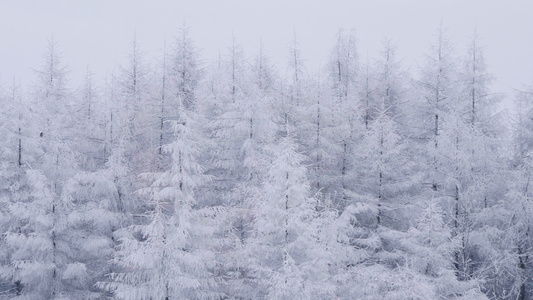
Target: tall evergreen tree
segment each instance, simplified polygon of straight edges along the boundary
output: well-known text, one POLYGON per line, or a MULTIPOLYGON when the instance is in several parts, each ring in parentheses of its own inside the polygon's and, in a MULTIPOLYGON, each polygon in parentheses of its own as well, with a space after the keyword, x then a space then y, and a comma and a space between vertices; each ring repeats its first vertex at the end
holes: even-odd
POLYGON ((48 46, 43 67, 37 73, 37 81, 30 110, 39 112, 35 128, 38 132, 29 132, 30 140, 34 140, 32 150, 25 152, 27 156, 23 176, 19 179, 23 186, 27 186, 28 195, 22 198, 11 198, 8 207, 11 215, 15 217, 14 222, 5 234, 5 239, 12 252, 10 263, 11 278, 17 287, 17 296, 21 298, 46 299, 60 298, 65 294, 66 288, 61 281, 67 261, 66 257, 71 250, 66 240, 65 217, 69 209, 62 200, 61 196, 66 180, 77 171, 77 161, 69 143, 72 139, 72 133, 69 127, 73 120, 69 120, 71 104, 71 95, 66 86, 66 68, 62 63, 55 41, 50 40, 48 46))
POLYGON ((338 255, 330 250, 337 249, 334 245, 327 245, 327 240, 318 235, 317 208, 318 203, 317 199, 309 195, 310 189, 306 167, 302 165, 305 159, 303 155, 298 153, 297 146, 288 132, 288 136, 281 139, 275 153, 275 157, 269 169, 268 176, 263 186, 264 192, 255 209, 255 232, 250 247, 251 254, 255 256, 252 266, 261 276, 257 289, 267 299, 307 299, 311 297, 326 298, 334 297, 336 289, 330 268, 338 255))
POLYGON ((197 125, 184 109, 180 109, 180 119, 172 122, 172 128, 175 134, 175 140, 164 147, 164 151, 170 155, 172 163, 170 169, 161 173, 147 173, 142 176, 153 182, 151 186, 139 192, 148 198, 150 210, 146 216, 148 224, 128 227, 130 234, 122 239, 114 261, 123 270, 112 274, 113 283, 100 284, 113 292, 115 296, 121 299, 151 299, 155 298, 166 299, 181 298, 214 299, 219 297, 215 291, 216 283, 212 271, 215 265, 214 255, 211 250, 214 225, 209 221, 215 217, 216 210, 198 208, 195 196, 195 189, 207 179, 202 173, 202 167, 195 161, 199 151, 198 134, 194 129, 197 125))

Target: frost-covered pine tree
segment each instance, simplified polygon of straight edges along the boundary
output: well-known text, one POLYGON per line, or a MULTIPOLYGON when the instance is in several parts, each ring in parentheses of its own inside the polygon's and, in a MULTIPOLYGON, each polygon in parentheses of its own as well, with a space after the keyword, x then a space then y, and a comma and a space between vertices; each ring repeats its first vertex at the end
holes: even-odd
POLYGON ((206 208, 198 208, 195 193, 196 188, 208 179, 203 174, 203 168, 196 162, 200 147, 194 118, 189 117, 187 111, 182 109, 178 120, 172 122, 172 129, 175 135, 175 140, 163 148, 164 152, 171 156, 171 165, 169 170, 161 173, 147 173, 142 176, 152 182, 151 187, 140 190, 140 194, 148 199, 149 210, 145 216, 147 224, 131 226, 125 230, 113 262, 121 269, 110 275, 114 282, 100 284, 120 299, 173 299, 177 298, 212 299, 219 297, 216 291, 216 281, 212 272, 215 265, 215 257, 211 250, 215 226, 212 222, 216 215, 217 210, 206 208))
MULTIPOLYGON (((353 163, 350 159, 354 150, 354 146, 362 127, 357 91, 358 73, 358 56, 355 35, 353 31, 348 34, 339 29, 334 46, 331 50, 330 58, 328 64, 328 82, 330 86, 326 98, 331 120, 330 127, 324 130, 325 136, 329 135, 330 142, 333 147, 326 151, 329 155, 333 155, 333 160, 324 159, 322 163, 330 175, 330 179, 324 192, 328 194, 343 205, 348 199, 348 174, 353 167, 353 163)), ((323 115, 326 122, 328 111, 324 111, 323 115)))
POLYGON ((395 58, 395 49, 388 40, 384 45, 382 55, 376 63, 372 74, 371 90, 373 99, 371 113, 366 129, 355 147, 353 155, 354 166, 350 177, 353 184, 351 197, 357 202, 362 202, 373 205, 377 208, 376 222, 381 226, 384 218, 387 225, 397 229, 403 225, 397 224, 390 224, 396 217, 388 214, 401 209, 400 202, 404 205, 412 201, 412 196, 416 193, 413 188, 421 178, 415 164, 407 158, 411 155, 406 139, 402 135, 399 121, 402 117, 400 112, 403 108, 403 94, 405 90, 401 76, 402 72, 395 58))
POLYGON ((62 185, 66 179, 74 175, 78 168, 78 164, 71 143, 74 133, 72 125, 74 121, 72 112, 73 96, 67 85, 67 67, 64 63, 56 41, 50 40, 44 56, 44 62, 42 67, 36 71, 37 81, 34 85, 33 95, 30 110, 37 111, 36 115, 37 131, 30 134, 38 143, 37 147, 42 155, 33 167, 40 168, 43 172, 53 183, 53 192, 57 195, 61 194, 62 185))
POLYGON ((312 142, 308 142, 308 140, 313 141, 316 132, 312 128, 313 123, 311 119, 317 120, 309 116, 315 114, 317 109, 311 109, 310 106, 316 103, 316 98, 311 96, 316 92, 314 88, 314 82, 309 77, 305 64, 305 60, 302 56, 302 50, 295 34, 289 47, 289 51, 287 61, 287 73, 285 81, 286 86, 282 91, 284 99, 277 101, 277 105, 282 107, 282 110, 292 122, 293 126, 293 132, 296 142, 305 145, 307 153, 307 145, 316 145, 312 142))
POLYGON ((75 121, 73 125, 77 134, 73 136, 73 142, 75 150, 81 154, 77 157, 80 163, 80 168, 87 171, 94 171, 104 166, 105 162, 108 157, 109 153, 106 153, 107 139, 106 135, 107 131, 108 115, 107 104, 103 101, 107 95, 104 94, 96 84, 95 77, 90 68, 91 67, 87 67, 84 81, 78 92, 78 98, 73 107, 74 119, 75 121))
POLYGON ((428 168, 426 172, 428 176, 427 183, 435 193, 440 196, 445 195, 445 185, 447 171, 446 168, 448 164, 446 155, 452 146, 441 140, 443 136, 443 131, 450 129, 445 126, 450 126, 455 123, 447 115, 457 104, 459 86, 455 85, 457 75, 456 62, 453 49, 451 42, 447 36, 445 28, 441 25, 436 34, 437 42, 431 46, 430 52, 427 56, 427 63, 422 71, 421 78, 419 82, 420 107, 417 112, 420 116, 416 120, 417 124, 413 124, 413 132, 421 138, 426 139, 427 142, 422 150, 426 153, 427 164, 428 168))
POLYGON ((95 284, 112 271, 109 261, 113 256, 115 243, 114 238, 115 231, 124 226, 124 218, 117 187, 109 173, 109 168, 96 172, 80 172, 70 180, 66 184, 62 194, 62 201, 69 208, 65 218, 64 237, 69 246, 70 250, 66 258, 66 266, 61 278, 65 288, 63 293, 67 297, 79 299, 89 299, 103 297, 102 290, 96 289, 95 284))
POLYGON ((487 243, 488 249, 483 252, 483 258, 493 263, 487 277, 493 285, 486 287, 490 295, 504 299, 529 299, 533 293, 532 285, 533 265, 530 258, 533 244, 531 234, 533 206, 531 202, 531 162, 527 158, 523 164, 512 171, 511 176, 510 190, 506 196, 506 201, 501 205, 493 206, 494 212, 485 211, 485 216, 494 218, 490 227, 485 229, 480 238, 487 238, 492 234, 494 244, 487 243), (504 220, 508 220, 506 224, 502 224, 504 220), (508 274, 502 277, 501 274, 508 274), (511 245, 502 247, 502 245, 511 245))
POLYGON ((223 61, 221 66, 224 71, 225 80, 215 103, 210 104, 217 110, 212 127, 214 136, 218 149, 215 149, 214 157, 215 163, 219 168, 223 169, 228 177, 227 187, 232 188, 235 184, 236 179, 239 180, 245 175, 242 169, 243 158, 241 150, 244 142, 249 136, 250 127, 249 118, 243 118, 241 114, 241 109, 245 107, 250 100, 255 100, 250 97, 251 80, 248 71, 245 67, 245 58, 240 45, 233 39, 228 59, 223 61))
POLYGON ((227 252, 220 256, 224 266, 227 277, 227 284, 228 294, 243 295, 250 286, 245 283, 253 280, 254 274, 251 274, 248 264, 242 257, 248 257, 246 243, 250 235, 252 219, 251 208, 254 204, 261 185, 266 175, 266 170, 271 160, 270 154, 267 150, 274 140, 277 129, 276 121, 279 117, 275 108, 277 97, 274 85, 277 79, 264 49, 261 47, 252 68, 243 70, 250 74, 250 79, 240 81, 239 90, 242 94, 235 98, 235 102, 228 105, 225 113, 221 115, 218 123, 222 126, 216 135, 227 136, 227 145, 233 148, 234 156, 242 159, 231 169, 236 176, 231 192, 226 195, 232 208, 228 212, 228 245, 227 252))
POLYGON ((456 99, 448 103, 448 110, 443 123, 441 160, 446 162, 442 169, 447 173, 443 188, 447 190, 447 194, 451 196, 447 206, 450 212, 450 217, 454 235, 459 237, 461 241, 455 254, 454 265, 458 279, 465 281, 476 280, 486 280, 486 276, 492 277, 490 270, 493 265, 493 259, 484 259, 480 249, 486 249, 491 242, 483 241, 486 233, 492 231, 492 221, 485 218, 498 204, 506 192, 505 181, 501 181, 501 174, 508 167, 503 164, 501 153, 503 149, 498 145, 502 130, 499 126, 495 126, 497 120, 502 121, 493 111, 498 98, 490 92, 491 75, 487 72, 484 60, 483 51, 478 37, 474 36, 469 45, 467 54, 463 59, 463 69, 457 75, 457 86, 461 88, 456 95, 456 99))
POLYGON ((240 104, 236 112, 241 116, 239 121, 235 125, 245 132, 245 138, 241 147, 241 152, 244 156, 243 165, 245 174, 243 179, 246 184, 260 185, 265 175, 265 171, 271 159, 265 152, 265 146, 273 143, 278 128, 276 121, 282 116, 276 115, 275 106, 278 101, 276 93, 275 86, 277 79, 274 69, 265 50, 261 44, 253 66, 250 73, 253 79, 248 88, 250 93, 240 104))
MULTIPOLYGON (((25 179, 25 169, 21 166, 25 163, 27 152, 27 140, 22 138, 22 132, 27 132, 27 127, 22 121, 26 106, 23 104, 20 86, 16 85, 14 80, 9 92, 4 93, 4 89, 0 85, 0 98, 1 108, 0 113, 2 122, 0 122, 0 135, 4 137, 4 142, 0 148, 0 155, 1 159, 0 168, 0 224, 2 233, 8 232, 14 226, 15 220, 9 209, 11 203, 26 200, 30 191, 25 179)), ((10 258, 11 248, 5 243, 0 244, 1 270, 2 270, 0 287, 2 292, 9 295, 9 291, 17 290, 17 282, 12 280, 12 275, 10 265, 10 258)))
POLYGON ((256 99, 251 96, 252 82, 245 64, 245 57, 239 44, 233 39, 229 52, 228 57, 219 56, 217 60, 208 66, 205 71, 206 75, 198 91, 198 109, 205 118, 204 128, 209 138, 206 151, 206 174, 213 175, 216 179, 210 184, 210 188, 202 193, 211 203, 236 205, 239 201, 232 194, 234 190, 241 181, 250 179, 251 172, 244 167, 245 150, 244 146, 249 137, 258 137, 262 134, 254 128, 258 125, 253 119, 259 112, 249 111, 256 99))
POLYGON ((533 242, 531 236, 531 225, 533 221, 531 214, 533 208, 531 204, 531 176, 533 169, 531 158, 533 147, 533 123, 530 116, 533 111, 533 97, 532 88, 516 93, 517 120, 514 126, 512 168, 504 175, 509 178, 507 193, 503 201, 499 201, 488 209, 484 209, 481 215, 484 229, 478 231, 480 236, 476 240, 486 245, 482 253, 484 262, 492 262, 487 276, 489 281, 493 285, 486 285, 487 294, 495 298, 508 299, 529 299, 533 293, 531 282, 533 267, 530 259, 533 242), (503 276, 495 274, 508 274, 503 276))
POLYGON ((116 90, 113 95, 116 100, 111 111, 113 113, 111 123, 114 129, 112 138, 116 144, 123 143, 124 149, 124 153, 128 160, 130 170, 136 175, 149 169, 156 153, 157 141, 159 137, 160 130, 157 116, 159 115, 160 109, 152 96, 152 73, 143 53, 139 48, 139 44, 135 36, 132 43, 132 51, 128 58, 128 63, 122 67, 114 80, 116 90))
MULTIPOLYGON (((180 98, 186 109, 193 110, 196 103, 196 90, 202 74, 199 56, 199 51, 194 44, 190 32, 190 28, 185 25, 178 30, 178 34, 175 38, 174 52, 172 56, 171 72, 172 76, 170 77, 174 95, 175 98, 180 98)), ((179 101, 175 101, 175 103, 168 105, 170 106, 174 105, 175 110, 179 108, 179 101)))
POLYGON ((337 154, 341 152, 342 149, 336 142, 335 136, 336 122, 343 118, 336 115, 334 109, 333 98, 330 94, 331 90, 327 89, 325 82, 319 74, 317 78, 313 80, 313 86, 309 88, 309 96, 307 97, 303 114, 303 119, 300 124, 300 130, 296 130, 303 133, 300 139, 304 147, 306 153, 312 161, 312 166, 310 169, 310 177, 312 184, 312 188, 314 192, 319 192, 327 196, 336 198, 339 188, 338 181, 334 174, 339 170, 336 163, 338 158, 337 154))
POLYGON ((254 234, 248 241, 249 252, 252 257, 250 267, 255 275, 259 276, 254 283, 255 294, 244 297, 264 297, 268 299, 295 299, 326 298, 334 297, 336 290, 334 275, 336 264, 339 254, 334 252, 337 248, 335 239, 333 239, 334 244, 328 245, 332 240, 320 235, 320 229, 324 230, 323 224, 316 219, 321 215, 317 211, 319 201, 314 197, 310 195, 310 183, 307 177, 307 169, 303 164, 306 158, 300 153, 289 132, 288 136, 281 138, 278 145, 274 150, 274 159, 268 170, 268 174, 258 201, 254 208, 254 234))
POLYGON ((23 186, 27 186, 27 196, 22 198, 15 198, 13 202, 9 204, 8 209, 13 218, 10 228, 4 235, 5 242, 11 249, 10 262, 3 275, 10 278, 15 287, 14 299, 56 299, 60 297, 61 288, 60 283, 60 269, 64 259, 63 252, 67 245, 58 240, 60 228, 58 223, 60 209, 57 202, 57 198, 53 191, 53 184, 41 171, 33 170, 28 170, 23 178, 19 181, 23 186))
POLYGON ((169 120, 175 119, 178 113, 181 100, 187 109, 193 110, 197 104, 196 97, 198 85, 202 75, 202 71, 199 58, 199 51, 195 46, 191 36, 189 27, 183 25, 178 31, 171 44, 168 50, 166 40, 165 42, 162 57, 159 67, 158 75, 160 79, 156 81, 155 94, 157 99, 154 112, 156 117, 154 121, 157 123, 156 138, 156 144, 158 156, 158 164, 163 164, 162 148, 172 140, 173 136, 169 120))
POLYGON ((454 265, 454 257, 461 240, 453 234, 452 227, 446 224, 444 217, 444 212, 440 206, 439 201, 434 199, 429 199, 425 204, 415 224, 408 231, 404 236, 402 244, 399 250, 403 252, 405 256, 405 267, 413 270, 418 274, 423 275, 423 280, 430 283, 431 289, 430 291, 434 298, 455 299, 487 299, 475 281, 467 282, 460 282, 456 277, 454 265))
POLYGON ((61 199, 62 190, 68 177, 73 175, 77 170, 77 161, 68 141, 72 140, 70 112, 72 97, 66 86, 66 68, 63 64, 56 44, 52 39, 48 46, 43 67, 37 71, 38 80, 34 87, 33 101, 29 102, 29 110, 36 113, 32 119, 25 119, 28 123, 26 136, 27 146, 24 152, 20 146, 21 154, 17 164, 23 170, 19 179, 20 187, 25 186, 26 193, 21 193, 22 197, 10 197, 7 207, 13 219, 5 235, 5 240, 10 249, 11 255, 8 267, 12 282, 17 286, 16 295, 22 299, 54 299, 64 297, 65 287, 61 280, 65 267, 68 262, 67 257, 71 250, 67 241, 66 218, 69 208, 61 199))

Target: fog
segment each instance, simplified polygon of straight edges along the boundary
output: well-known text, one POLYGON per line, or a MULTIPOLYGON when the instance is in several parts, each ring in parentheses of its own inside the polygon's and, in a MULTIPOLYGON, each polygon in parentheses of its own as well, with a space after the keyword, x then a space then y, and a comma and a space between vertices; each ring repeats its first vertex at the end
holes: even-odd
POLYGON ((261 41, 281 73, 285 72, 288 47, 295 34, 311 71, 318 69, 325 59, 339 28, 356 29, 360 59, 363 63, 379 51, 382 41, 388 38, 397 43, 399 56, 412 73, 416 73, 440 24, 446 28, 459 54, 464 53, 469 38, 477 31, 483 44, 489 70, 496 76, 493 91, 510 93, 533 81, 533 61, 529 57, 533 39, 529 31, 531 2, 525 1, 418 1, 414 0, 340 1, 258 1, 233 0, 229 1, 142 1, 136 0, 100 1, 32 1, 28 0, 10 1, 0 1, 0 77, 2 84, 11 83, 14 77, 23 84, 33 81, 33 69, 40 66, 47 39, 55 38, 71 71, 70 78, 72 86, 80 82, 87 67, 100 79, 113 72, 117 65, 124 62, 129 52, 132 39, 136 35, 140 47, 149 59, 160 57, 165 40, 170 41, 183 23, 190 27, 196 44, 202 51, 202 57, 207 60, 223 55, 233 39, 242 44, 247 55, 251 56, 258 48, 261 41))

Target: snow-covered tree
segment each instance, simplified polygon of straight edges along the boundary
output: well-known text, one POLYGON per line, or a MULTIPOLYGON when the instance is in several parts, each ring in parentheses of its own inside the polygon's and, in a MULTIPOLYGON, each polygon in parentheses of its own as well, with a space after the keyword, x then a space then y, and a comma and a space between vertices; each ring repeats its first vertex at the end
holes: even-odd
POLYGON ((418 119, 419 125, 414 129, 418 131, 422 138, 427 138, 426 149, 423 151, 428 153, 427 161, 428 169, 427 171, 429 184, 434 192, 443 194, 446 170, 443 170, 447 164, 445 158, 445 154, 451 149, 446 149, 450 145, 440 141, 444 130, 449 130, 445 127, 445 123, 450 125, 455 123, 446 115, 456 106, 457 96, 457 90, 458 86, 453 85, 456 81, 456 62, 451 42, 446 34, 446 30, 441 26, 437 32, 437 41, 431 48, 431 53, 426 56, 427 60, 425 68, 422 71, 421 78, 419 82, 420 90, 420 105, 424 107, 419 112, 423 117, 423 119, 418 119))
POLYGON ((189 117, 186 110, 180 109, 179 120, 172 122, 172 129, 175 134, 175 140, 162 149, 171 156, 171 168, 163 173, 147 173, 142 176, 152 182, 151 187, 140 190, 141 194, 149 199, 148 204, 151 209, 146 216, 148 224, 144 225, 135 225, 128 228, 116 254, 114 261, 122 270, 111 275, 114 282, 101 285, 112 291, 118 299, 166 299, 181 298, 212 299, 218 297, 215 292, 216 282, 212 272, 215 262, 214 255, 210 250, 214 227, 212 221, 217 211, 209 208, 200 209, 195 198, 195 189, 208 179, 203 173, 203 169, 196 161, 199 152, 198 135, 194 118, 189 117))
POLYGON ((502 160, 502 154, 498 139, 502 131, 494 125, 499 116, 493 114, 497 98, 490 94, 490 83, 491 75, 486 71, 482 49, 479 44, 478 37, 474 36, 464 61, 464 69, 457 77, 457 86, 464 88, 457 95, 455 100, 448 103, 448 110, 445 117, 441 138, 443 146, 441 153, 442 161, 446 163, 442 168, 447 174, 443 187, 452 200, 448 202, 448 206, 455 236, 459 237, 461 241, 456 253, 454 266, 458 279, 465 281, 483 279, 491 272, 487 272, 493 262, 493 258, 483 259, 484 255, 480 253, 481 247, 486 248, 491 242, 481 240, 486 237, 485 233, 495 224, 485 218, 490 210, 496 209, 506 192, 505 182, 501 180, 501 174, 507 167, 502 160))
MULTIPOLYGON (((66 68, 62 63, 56 44, 52 39, 48 46, 43 67, 37 73, 38 80, 35 85, 33 97, 29 110, 36 113, 32 121, 33 125, 25 128, 28 143, 24 159, 17 159, 19 167, 23 167, 19 180, 19 187, 23 187, 26 192, 23 197, 10 197, 6 207, 14 219, 5 233, 5 240, 10 249, 11 255, 8 270, 16 287, 16 293, 20 298, 43 299, 53 299, 62 297, 66 288, 60 282, 67 261, 65 257, 71 252, 66 240, 65 217, 69 209, 60 199, 66 179, 76 173, 77 165, 74 153, 69 144, 73 133, 68 125, 73 123, 69 118, 71 105, 71 95, 66 86, 66 68)), ((20 128, 18 139, 22 139, 20 128)))
POLYGON ((357 81, 358 61, 358 56, 356 46, 355 34, 353 30, 348 34, 345 34, 341 28, 336 36, 336 40, 334 46, 331 51, 328 69, 330 78, 334 92, 335 97, 348 99, 353 98, 353 93, 355 93, 355 85, 357 81))
POLYGON ((307 80, 308 80, 304 61, 302 57, 300 46, 295 33, 292 42, 290 46, 288 58, 288 69, 289 91, 291 103, 298 107, 303 104, 305 90, 304 88, 307 80))
MULTIPOLYGON (((395 49, 388 40, 384 45, 382 55, 375 65, 372 76, 375 82, 371 82, 371 96, 373 100, 370 119, 365 121, 366 130, 355 147, 354 156, 355 165, 350 176, 354 185, 352 195, 358 201, 377 206, 377 223, 381 224, 384 211, 392 211, 400 209, 400 203, 406 204, 407 192, 413 196, 413 187, 421 178, 416 165, 408 159, 413 150, 408 149, 407 141, 401 134, 400 121, 402 117, 401 112, 404 102, 402 98, 405 89, 402 84, 401 71, 395 58, 395 49)), ((392 216, 384 216, 390 220, 395 218, 392 216)), ((397 223, 394 227, 400 226, 397 223)))
POLYGON ((108 169, 96 172, 80 172, 65 184, 62 196, 62 202, 69 208, 67 213, 64 217, 66 223, 63 229, 66 241, 69 245, 70 250, 65 259, 66 265, 61 280, 65 288, 64 295, 72 298, 83 299, 89 299, 102 297, 101 291, 95 287, 95 283, 102 280, 112 270, 109 261, 113 256, 115 243, 113 233, 124 225, 124 218, 117 187, 108 169))
POLYGON ((61 293, 60 279, 65 250, 69 248, 60 238, 59 233, 61 226, 59 222, 60 209, 57 201, 57 197, 53 191, 53 184, 41 171, 31 170, 26 172, 25 177, 20 179, 22 186, 26 186, 27 196, 20 198, 15 198, 13 202, 9 204, 8 209, 11 215, 15 217, 9 229, 4 235, 5 242, 11 249, 10 263, 3 275, 10 278, 15 287, 14 299, 55 299, 60 297, 61 293))
MULTIPOLYGON (((199 52, 193 43, 189 28, 184 25, 184 26, 179 29, 178 34, 175 38, 174 52, 172 56, 172 63, 171 68, 173 89, 174 97, 181 98, 181 100, 187 109, 191 110, 196 103, 196 99, 195 95, 197 86, 201 76, 201 71, 199 57, 199 52)), ((175 108, 179 107, 179 103, 174 103, 175 108)))
MULTIPOLYGON (((11 203, 18 201, 24 201, 28 197, 29 189, 25 179, 25 171, 23 166, 26 162, 29 152, 27 148, 29 145, 26 138, 23 138, 22 133, 26 133, 28 129, 27 124, 23 123, 23 118, 26 114, 26 105, 23 104, 20 86, 16 85, 14 80, 13 85, 10 89, 10 93, 5 93, 0 85, 0 101, 2 109, 0 111, 1 119, 3 120, 0 124, 0 135, 4 137, 4 142, 0 148, 0 155, 2 162, 0 166, 0 204, 0 227, 3 233, 7 232, 14 226, 15 220, 9 209, 11 203)), ((12 275, 10 265, 10 257, 11 249, 6 243, 2 243, 0 247, 2 274, 1 285, 2 293, 9 294, 9 290, 15 290, 21 286, 12 280, 12 275)))
POLYGON ((339 30, 334 46, 331 51, 328 67, 331 89, 327 96, 327 104, 330 108, 331 117, 332 121, 330 131, 331 143, 337 148, 335 152, 327 151, 336 156, 334 160, 330 162, 331 173, 333 181, 328 183, 330 189, 329 193, 334 192, 337 201, 347 201, 349 192, 347 176, 353 167, 353 164, 350 159, 354 150, 354 146, 362 127, 360 109, 360 104, 357 93, 358 72, 359 70, 355 36, 353 31, 348 34, 344 34, 343 30, 339 30))
POLYGON ((112 126, 114 127, 113 139, 116 145, 121 143, 125 143, 125 155, 127 156, 130 168, 135 175, 147 170, 153 160, 153 156, 156 155, 156 147, 160 132, 159 123, 157 117, 159 110, 152 96, 152 88, 151 71, 148 64, 144 58, 143 52, 140 49, 136 38, 134 38, 132 44, 132 50, 128 60, 128 64, 122 67, 114 80, 116 83, 116 100, 111 110, 113 114, 112 126))
POLYGON ((323 66, 314 74, 307 73, 297 38, 291 41, 285 75, 280 77, 263 44, 248 58, 234 38, 227 53, 205 62, 194 44, 190 29, 183 26, 165 49, 154 73, 148 55, 143 55, 134 39, 128 61, 107 77, 100 88, 89 68, 76 92, 68 87, 68 70, 53 39, 30 87, 0 85, 0 275, 0 299, 341 299, 528 299, 533 297, 531 179, 533 172, 533 91, 529 88, 516 93, 516 114, 496 113, 500 95, 491 92, 491 78, 478 35, 468 42, 466 56, 457 56, 444 28, 440 28, 417 78, 410 78, 390 41, 360 66, 354 33, 339 30, 323 66))
POLYGON ((307 169, 303 164, 306 158, 298 152, 297 146, 288 132, 288 136, 282 138, 274 151, 274 160, 269 168, 268 175, 263 185, 263 191, 257 204, 254 208, 254 233, 248 244, 250 253, 253 257, 250 267, 256 275, 260 275, 257 281, 257 297, 264 297, 268 299, 288 299, 329 298, 334 297, 336 290, 335 282, 332 277, 339 254, 332 251, 338 249, 335 244, 327 245, 333 240, 325 238, 319 234, 321 227, 317 219, 320 215, 317 211, 319 202, 316 198, 310 195, 310 183, 307 178, 307 169))
POLYGON ((452 227, 446 224, 444 217, 444 213, 436 199, 430 199, 422 209, 421 214, 414 224, 405 235, 401 249, 405 254, 405 266, 424 276, 424 281, 431 283, 431 292, 434 298, 453 299, 488 299, 480 290, 476 282, 459 282, 455 274, 454 261, 455 253, 459 245, 460 241, 457 237, 453 237, 452 231, 452 227))
POLYGON ((532 171, 531 154, 533 149, 531 145, 533 124, 531 116, 533 99, 531 89, 517 92, 516 98, 517 112, 517 118, 514 130, 512 169, 504 175, 509 177, 508 190, 503 201, 491 203, 490 208, 483 211, 484 230, 479 230, 475 241, 486 241, 487 250, 482 252, 483 261, 492 262, 486 274, 493 286, 486 284, 487 294, 503 299, 528 299, 533 294, 531 278, 533 267, 530 259, 532 246, 532 242, 530 230, 531 226, 531 192, 530 183, 532 171), (508 274, 502 278, 501 274, 508 274))
POLYGON ((106 135, 107 134, 108 116, 107 105, 103 101, 105 96, 95 82, 95 76, 88 66, 83 83, 78 92, 78 101, 73 105, 73 112, 74 128, 77 133, 74 137, 74 149, 81 154, 77 158, 83 170, 94 171, 104 166, 106 160, 108 155, 106 147, 108 143, 106 135))

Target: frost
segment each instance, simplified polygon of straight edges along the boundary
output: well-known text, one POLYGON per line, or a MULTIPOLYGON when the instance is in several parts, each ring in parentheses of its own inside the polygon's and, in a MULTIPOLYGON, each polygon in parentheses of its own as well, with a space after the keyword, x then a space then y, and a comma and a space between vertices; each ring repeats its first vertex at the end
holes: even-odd
POLYGON ((236 39, 212 61, 202 59, 187 28, 181 28, 157 58, 143 51, 143 42, 133 38, 128 58, 102 81, 88 67, 82 86, 72 87, 56 41, 51 40, 30 87, 0 85, 0 225, 2 236, 0 247, 0 297, 18 299, 376 299, 531 299, 533 294, 532 238, 533 118, 533 89, 524 88, 516 93, 517 114, 495 113, 501 96, 491 89, 492 76, 488 71, 479 37, 473 36, 463 56, 443 28, 439 28, 419 68, 405 66, 393 41, 385 40, 380 51, 364 61, 359 58, 360 42, 353 31, 338 30, 321 70, 307 72, 305 54, 295 36, 289 48, 287 67, 274 65, 264 45, 247 54, 236 39))

